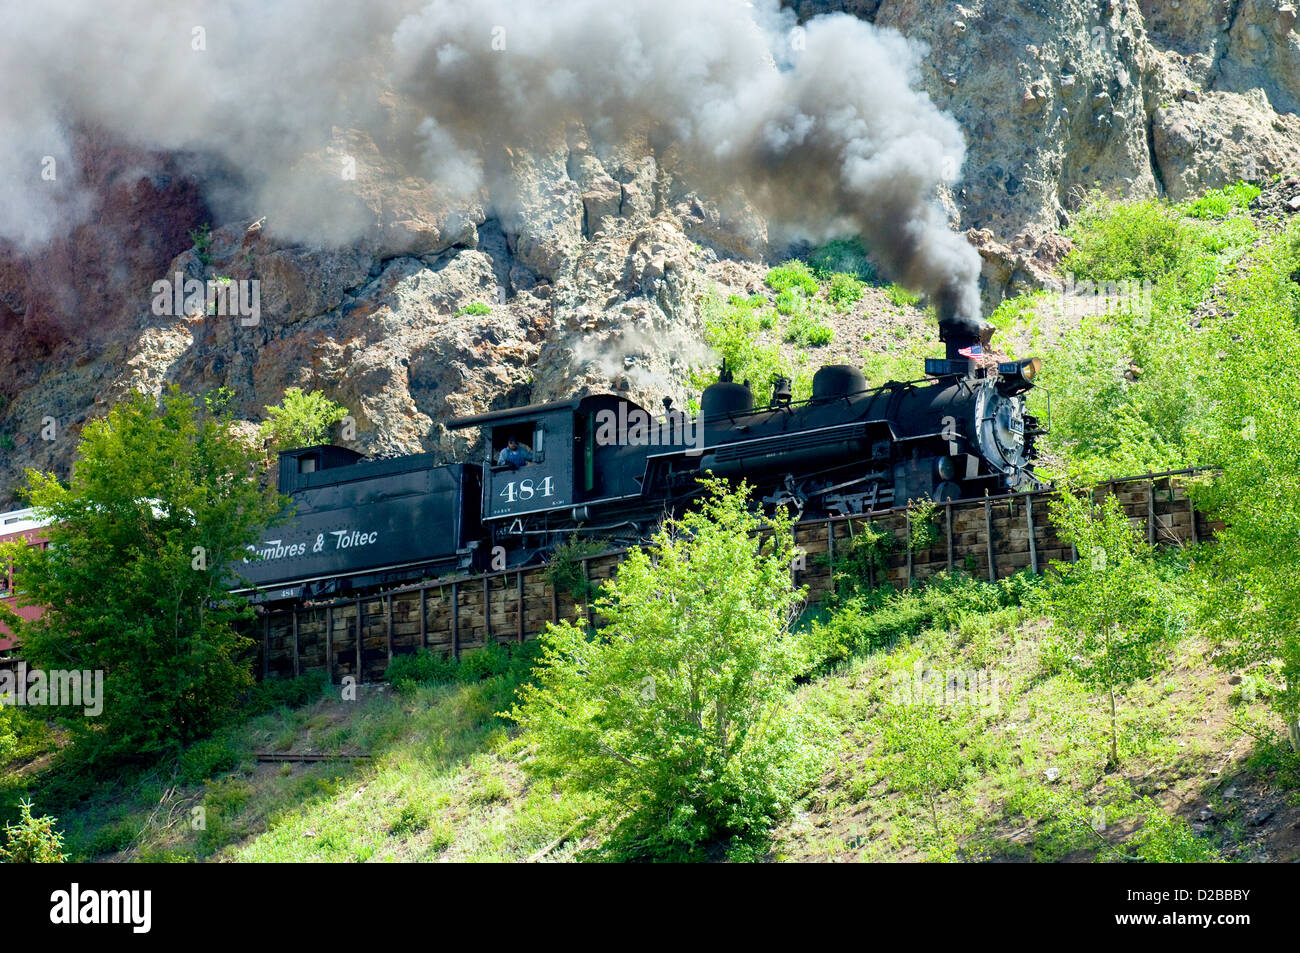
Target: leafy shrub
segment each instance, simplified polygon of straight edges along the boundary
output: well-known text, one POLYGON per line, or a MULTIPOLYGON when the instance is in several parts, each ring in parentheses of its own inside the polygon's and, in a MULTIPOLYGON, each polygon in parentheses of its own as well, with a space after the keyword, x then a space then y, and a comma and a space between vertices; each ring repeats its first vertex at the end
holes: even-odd
POLYGON ((396 818, 392 822, 390 828, 390 834, 394 836, 408 836, 420 833, 428 828, 433 820, 433 815, 429 805, 421 804, 408 804, 403 807, 396 818))
POLYGON ((33 817, 31 811, 31 802, 25 800, 20 803, 20 818, 17 824, 6 824, 4 829, 5 843, 0 849, 0 862, 15 863, 63 863, 67 858, 62 851, 64 835, 54 830, 55 819, 49 816, 33 817))
POLYGON ((1062 264, 1063 271, 1072 272, 1080 278, 1094 280, 1144 279, 1157 281, 1174 270, 1193 253, 1196 241, 1195 232, 1168 206, 1155 199, 1121 204, 1109 204, 1095 196, 1077 215, 1069 230, 1074 247, 1062 264))
MULTIPOLYGON (((760 296, 745 298, 733 295, 723 302, 714 294, 704 301, 703 314, 707 342, 722 358, 737 381, 749 381, 756 396, 770 394, 775 377, 786 377, 794 380, 794 396, 796 400, 807 398, 811 392, 811 376, 797 374, 782 356, 778 344, 762 334, 776 325, 771 313, 762 311, 766 301, 760 296)), ((718 368, 708 367, 693 372, 691 380, 692 386, 699 391, 718 380, 718 368)))
POLYGON ((1237 671, 1282 660, 1281 689, 1268 699, 1282 718, 1294 749, 1300 752, 1300 553, 1293 530, 1300 507, 1300 486, 1296 479, 1297 437, 1296 420, 1300 412, 1300 393, 1295 386, 1300 366, 1300 225, 1294 221, 1287 230, 1253 254, 1254 268, 1227 285, 1224 318, 1210 330, 1210 352, 1221 370, 1207 386, 1208 420, 1199 440, 1208 462, 1220 470, 1215 479, 1196 488, 1199 502, 1216 518, 1226 522, 1201 568, 1202 615, 1207 627, 1219 644, 1218 663, 1237 671))
POLYGON ((809 264, 815 275, 823 280, 832 278, 837 272, 850 275, 868 284, 877 284, 879 280, 876 268, 870 259, 866 247, 859 238, 833 240, 815 250, 809 257, 809 264))
POLYGON ((1235 211, 1246 209, 1261 193, 1260 188, 1250 183, 1240 181, 1223 188, 1209 191, 1204 195, 1184 205, 1186 214, 1198 219, 1224 219, 1235 211))
POLYGON ((464 653, 461 657, 457 674, 458 680, 467 683, 472 683, 507 673, 511 666, 510 650, 498 642, 492 642, 484 646, 464 653))
POLYGON ((231 770, 238 766, 242 756, 240 751, 217 739, 209 739, 195 743, 185 750, 180 757, 179 767, 181 779, 188 784, 198 783, 212 777, 218 773, 231 770))
POLYGON ((1001 333, 999 338, 1006 346, 1010 343, 1004 339, 1022 329, 1037 332, 1037 316, 1038 308, 1044 297, 1044 293, 1039 291, 1006 298, 987 316, 987 320, 1001 333))
POLYGON ((836 588, 841 591, 857 592, 872 587, 879 581, 883 581, 888 568, 889 558, 897 542, 890 531, 873 522, 857 523, 851 521, 849 528, 853 535, 847 549, 837 557, 835 578, 836 588))
POLYGON ((814 778, 822 763, 813 721, 791 700, 790 690, 801 660, 797 642, 787 633, 799 595, 791 584, 793 538, 789 519, 779 515, 770 522, 771 534, 756 544, 753 534, 763 524, 748 508, 747 488, 729 494, 720 482, 709 481, 710 494, 700 510, 666 522, 646 548, 632 549, 596 605, 607 624, 595 635, 569 623, 549 626, 534 685, 525 686, 511 715, 524 729, 523 741, 535 752, 528 770, 579 792, 599 795, 619 811, 618 845, 625 854, 688 857, 716 837, 764 831, 814 778))
POLYGON ((92 857, 96 857, 119 852, 127 849, 134 843, 138 835, 138 831, 134 824, 124 820, 101 828, 96 832, 90 843, 89 852, 92 857))
POLYGON ((482 302, 475 301, 460 308, 457 313, 457 316, 467 315, 478 316, 484 316, 490 314, 492 310, 490 306, 482 302))
POLYGON ((786 330, 785 339, 802 347, 823 346, 830 343, 834 336, 834 329, 828 325, 817 320, 805 314, 800 314, 791 320, 786 330))
MULTIPOLYGON (((888 586, 872 589, 850 585, 840 590, 839 596, 826 602, 829 616, 811 621, 803 633, 806 673, 811 673, 855 655, 873 652, 913 637, 928 627, 950 628, 972 617, 1035 603, 1042 586, 1038 577, 1026 572, 992 584, 959 574, 939 573, 922 586, 899 592, 888 586)), ((880 558, 869 538, 860 533, 858 538, 868 540, 857 559, 860 567, 880 558)))
POLYGON ((910 531, 909 538, 909 547, 913 553, 931 548, 938 542, 940 533, 937 523, 937 505, 931 500, 919 500, 910 502, 907 513, 910 531))
POLYGON ((0 768, 17 761, 31 759, 54 749, 54 734, 43 714, 38 714, 39 709, 28 709, 0 704, 0 768))
POLYGON ((8 708, 0 705, 0 765, 6 764, 15 757, 18 749, 18 737, 12 726, 8 708))
POLYGON ((809 307, 808 299, 799 288, 789 288, 780 292, 777 298, 775 306, 778 313, 787 316, 807 314, 809 307))
POLYGON ((464 653, 458 661, 449 655, 422 649, 415 653, 396 656, 384 675, 398 691, 409 693, 419 685, 442 684, 457 682, 472 684, 491 678, 506 675, 522 680, 527 677, 541 652, 538 641, 521 643, 493 643, 464 653))
POLYGON ((268 679, 258 683, 253 687, 244 706, 244 711, 249 714, 262 714, 282 707, 297 708, 314 701, 321 696, 328 682, 328 675, 320 672, 309 672, 292 679, 268 679))
POLYGON ((879 720, 882 735, 878 753, 872 760, 873 769, 888 778, 891 787, 922 808, 931 824, 933 838, 930 842, 931 850, 939 857, 950 857, 954 846, 946 842, 937 807, 945 793, 959 785, 965 761, 960 740, 952 722, 940 709, 931 704, 888 704, 879 720))
POLYGON ((1071 321, 1051 323, 1051 340, 1041 342, 1052 346, 1036 389, 1029 394, 1030 411, 1043 415, 1050 390, 1052 433, 1045 441, 1047 453, 1061 457, 1080 479, 1093 480, 1113 474, 1172 469, 1203 462, 1196 454, 1206 452, 1198 437, 1210 412, 1209 385, 1225 366, 1191 316, 1225 274, 1253 245, 1258 233, 1247 215, 1233 214, 1224 219, 1188 217, 1162 202, 1108 203, 1094 196, 1069 229, 1075 248, 1060 267, 1078 279, 1108 286, 1104 295, 1063 300, 1084 313, 1071 313, 1071 321))
POLYGON ((279 405, 264 407, 268 417, 261 425, 261 434, 271 450, 276 451, 321 444, 329 440, 331 427, 348 416, 347 408, 333 401, 320 391, 305 392, 299 387, 289 387, 279 405))
POLYGON ((229 598, 229 584, 248 548, 283 511, 286 499, 251 477, 259 456, 231 432, 229 420, 204 413, 193 398, 173 387, 160 396, 132 394, 83 429, 77 449, 78 465, 67 483, 52 474, 27 470, 29 499, 49 520, 50 548, 0 546, 0 561, 14 560, 23 575, 26 601, 48 607, 39 619, 9 621, 32 667, 104 671, 102 715, 95 718, 73 717, 66 723, 75 745, 97 750, 105 757, 146 758, 207 736, 235 707, 252 682, 247 652, 252 642, 241 629, 252 613, 245 600, 229 598))
POLYGON ((920 295, 901 286, 896 284, 891 284, 887 290, 887 294, 890 300, 897 307, 914 306, 918 304, 920 300, 920 295))
POLYGON ((807 297, 811 298, 817 294, 819 286, 816 278, 806 263, 795 259, 791 259, 769 270, 764 282, 775 291, 784 292, 798 288, 807 297))
POLYGON ((575 535, 556 549, 546 567, 545 575, 549 584, 559 593, 565 593, 582 605, 587 605, 599 591, 599 584, 589 579, 583 569, 583 560, 605 550, 609 544, 598 540, 584 539, 575 535))
POLYGON ((1167 814, 1156 802, 1144 796, 1138 803, 1137 812, 1144 822, 1141 828, 1125 845, 1134 851, 1138 860, 1147 863, 1203 863, 1221 861, 1220 855, 1209 842, 1195 836, 1184 819, 1167 814))
POLYGON ((384 676, 400 692, 411 692, 418 684, 435 684, 455 681, 458 665, 455 659, 448 653, 433 652, 427 649, 421 649, 415 653, 395 655, 384 676))
POLYGON ((1063 489, 1052 501, 1049 514, 1062 539, 1075 547, 1080 557, 1075 563, 1053 563, 1054 576, 1045 594, 1045 605, 1054 622, 1054 632, 1068 647, 1068 668, 1086 686, 1109 697, 1110 765, 1119 765, 1117 695, 1134 683, 1154 674, 1171 635, 1170 594, 1157 575, 1147 542, 1137 538, 1117 497, 1110 494, 1100 506, 1063 489))
POLYGON ((845 311, 860 299, 863 293, 864 282, 850 273, 836 272, 831 276, 827 291, 827 298, 838 310, 845 311))

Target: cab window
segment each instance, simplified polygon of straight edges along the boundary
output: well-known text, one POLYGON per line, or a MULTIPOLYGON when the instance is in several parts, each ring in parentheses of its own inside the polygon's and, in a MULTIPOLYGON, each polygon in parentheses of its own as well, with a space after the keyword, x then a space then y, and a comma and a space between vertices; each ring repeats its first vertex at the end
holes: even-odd
POLYGON ((546 449, 544 428, 539 424, 527 422, 496 427, 493 431, 490 446, 490 464, 494 466, 499 465, 502 452, 507 448, 512 437, 516 440, 519 448, 527 451, 532 457, 524 465, 544 462, 546 449))

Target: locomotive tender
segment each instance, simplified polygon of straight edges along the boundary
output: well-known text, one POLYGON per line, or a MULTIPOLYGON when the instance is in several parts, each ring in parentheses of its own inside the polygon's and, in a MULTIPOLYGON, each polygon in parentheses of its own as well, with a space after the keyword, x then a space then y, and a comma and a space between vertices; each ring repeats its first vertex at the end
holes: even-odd
POLYGON ((258 601, 298 601, 463 570, 516 568, 543 560, 558 544, 577 533, 627 545, 645 538, 665 516, 678 512, 703 491, 698 479, 707 474, 748 482, 766 507, 784 506, 800 518, 869 513, 926 499, 943 502, 1038 485, 1032 471, 1035 436, 1044 432, 1025 410, 1025 396, 1041 364, 1034 358, 983 368, 968 356, 988 342, 992 327, 941 324, 947 357, 926 360, 926 378, 868 388, 860 371, 848 365, 826 365, 815 374, 811 399, 792 402, 787 381, 779 381, 766 405, 758 406, 747 382, 735 382, 727 371, 703 392, 695 418, 671 409, 657 418, 620 395, 600 394, 452 419, 448 429, 481 428, 483 462, 439 466, 426 454, 372 462, 347 449, 323 445, 280 454, 279 489, 291 497, 297 512, 287 525, 269 534, 239 571, 258 601), (530 458, 519 467, 499 463, 501 452, 512 439, 530 458))

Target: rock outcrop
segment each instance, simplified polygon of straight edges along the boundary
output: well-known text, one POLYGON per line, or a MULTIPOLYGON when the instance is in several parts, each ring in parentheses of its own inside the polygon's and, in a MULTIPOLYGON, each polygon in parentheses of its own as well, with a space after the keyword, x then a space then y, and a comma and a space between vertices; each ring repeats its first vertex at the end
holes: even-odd
MULTIPOLYGON (((234 389, 238 415, 253 421, 290 386, 324 389, 357 417, 359 449, 380 454, 430 450, 445 459, 462 458, 475 436, 444 429, 450 416, 595 390, 617 389, 652 407, 665 395, 681 403, 690 366, 707 360, 698 308, 713 275, 726 274, 729 262, 754 262, 786 254, 742 192, 704 196, 649 130, 613 148, 594 149, 585 130, 574 124, 533 149, 504 155, 471 195, 409 172, 417 145, 385 132, 336 129, 332 141, 285 171, 297 181, 330 184, 303 193, 326 197, 340 233, 304 243, 291 205, 264 219, 265 209, 215 223, 204 195, 241 188, 218 164, 143 149, 82 129, 75 161, 90 200, 72 233, 39 250, 0 245, 0 342, 7 360, 0 382, 0 501, 10 497, 26 465, 67 472, 80 428, 129 388, 234 389), (260 281, 260 318, 253 326, 219 314, 155 315, 150 287, 179 273, 185 278, 260 281)), ((965 166, 940 199, 984 259, 985 303, 1051 282, 1050 272, 1070 246, 1059 234, 1088 191, 1178 199, 1241 178, 1260 180, 1300 172, 1300 42, 1295 4, 1270 0, 972 0, 954 5, 911 0, 793 0, 801 19, 835 11, 863 18, 928 44, 920 81, 937 104, 955 116, 969 141, 965 166)), ((397 129, 405 106, 386 90, 381 95, 397 129)), ((1274 196, 1283 213, 1300 187, 1274 196)))

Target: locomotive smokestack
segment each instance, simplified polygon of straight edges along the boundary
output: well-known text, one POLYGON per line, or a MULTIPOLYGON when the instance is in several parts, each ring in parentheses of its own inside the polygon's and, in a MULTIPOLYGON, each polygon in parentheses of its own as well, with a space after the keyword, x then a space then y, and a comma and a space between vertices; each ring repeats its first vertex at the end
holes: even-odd
POLYGON ((982 319, 977 318, 973 320, 946 320, 940 322, 939 331, 940 340, 945 343, 945 357, 955 372, 968 373, 974 363, 968 355, 960 352, 979 344, 982 349, 988 345, 995 327, 982 319))

